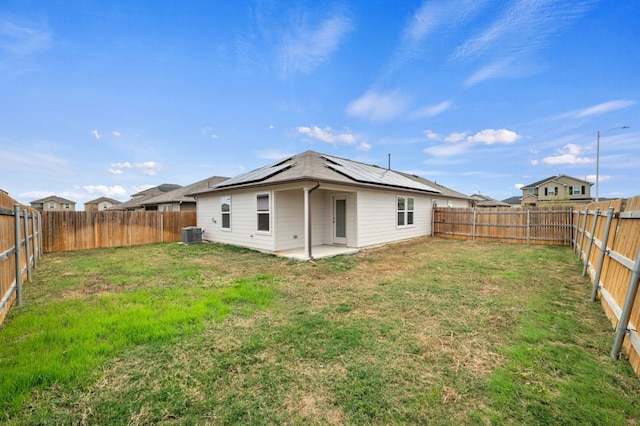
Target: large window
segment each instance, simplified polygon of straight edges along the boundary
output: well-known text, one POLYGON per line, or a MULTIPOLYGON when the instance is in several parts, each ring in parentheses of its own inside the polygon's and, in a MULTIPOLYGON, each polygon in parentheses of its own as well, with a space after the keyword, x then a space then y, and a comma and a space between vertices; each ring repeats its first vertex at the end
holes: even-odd
POLYGON ((270 197, 268 193, 263 194, 257 194, 257 231, 268 232, 270 231, 270 197))
POLYGON ((397 226, 408 226, 414 224, 414 198, 410 197, 397 197, 397 226))
POLYGON ((222 221, 221 228, 224 229, 231 229, 231 196, 224 196, 220 198, 221 206, 221 217, 222 221))

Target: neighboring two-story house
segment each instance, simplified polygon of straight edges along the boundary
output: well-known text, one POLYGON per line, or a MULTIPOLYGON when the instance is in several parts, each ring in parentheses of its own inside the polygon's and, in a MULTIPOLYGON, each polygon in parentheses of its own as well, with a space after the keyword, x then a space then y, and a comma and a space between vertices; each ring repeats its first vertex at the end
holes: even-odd
POLYGON ((53 195, 47 197, 30 202, 32 208, 41 211, 75 211, 75 207, 76 203, 72 201, 58 196, 53 195))
POLYGON ((593 183, 585 180, 565 175, 560 175, 547 178, 522 187, 522 206, 533 206, 556 203, 569 203, 573 204, 580 203, 587 203, 592 201, 590 191, 593 183))
POLYGON ((116 200, 106 197, 102 197, 89 201, 84 204, 85 210, 86 212, 95 211, 101 211, 106 210, 121 203, 120 201, 116 200))

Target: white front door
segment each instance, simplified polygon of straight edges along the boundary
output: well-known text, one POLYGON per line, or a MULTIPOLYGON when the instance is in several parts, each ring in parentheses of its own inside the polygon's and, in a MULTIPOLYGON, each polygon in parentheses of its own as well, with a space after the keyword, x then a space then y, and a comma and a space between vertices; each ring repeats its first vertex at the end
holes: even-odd
POLYGON ((333 209, 333 243, 338 244, 347 245, 346 225, 347 207, 347 203, 346 196, 334 196, 333 209))

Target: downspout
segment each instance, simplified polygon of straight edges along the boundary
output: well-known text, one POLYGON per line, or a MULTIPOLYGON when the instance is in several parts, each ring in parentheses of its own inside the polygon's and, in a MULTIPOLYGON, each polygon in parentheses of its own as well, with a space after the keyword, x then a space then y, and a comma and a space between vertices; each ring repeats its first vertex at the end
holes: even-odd
POLYGON ((311 193, 320 187, 320 182, 316 182, 318 183, 312 188, 308 190, 306 194, 307 198, 307 204, 308 208, 307 215, 307 233, 306 237, 307 245, 307 256, 309 260, 313 260, 312 251, 312 220, 311 197, 311 193))

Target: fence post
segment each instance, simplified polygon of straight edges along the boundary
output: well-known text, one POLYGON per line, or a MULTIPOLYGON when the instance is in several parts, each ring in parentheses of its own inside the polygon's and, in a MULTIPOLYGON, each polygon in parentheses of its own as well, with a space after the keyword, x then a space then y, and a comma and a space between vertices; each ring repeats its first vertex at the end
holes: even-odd
POLYGON ((475 233, 476 228, 477 212, 477 211, 475 208, 473 211, 473 215, 472 232, 472 241, 474 241, 476 232, 475 233))
POLYGON ((28 225, 29 217, 28 211, 26 208, 24 211, 24 215, 25 247, 26 266, 27 274, 27 279, 30 283, 32 279, 31 268, 31 252, 29 244, 29 229, 28 225))
POLYGON ((581 211, 577 209, 577 218, 574 225, 573 224, 572 235, 573 241, 574 253, 577 253, 578 241, 579 225, 580 221, 581 211))
POLYGON ((589 245, 586 252, 585 257, 585 261, 583 267, 582 276, 585 276, 588 266, 590 257, 590 253, 592 248, 595 237, 595 233, 597 222, 599 217, 600 209, 598 208, 595 210, 593 223, 591 231, 591 235, 589 241, 589 245))
POLYGON ((593 285, 591 296, 591 301, 595 302, 597 294, 597 290, 599 287, 600 278, 603 266, 605 255, 608 253, 607 246, 612 220, 614 213, 614 207, 609 207, 607 214, 607 218, 603 235, 603 239, 601 243, 600 253, 595 275, 593 285))
POLYGON ((43 253, 43 233, 42 228, 43 230, 42 221, 42 214, 38 212, 38 243, 39 253, 41 257, 43 253))
POLYGON ((33 265, 34 269, 37 269, 37 260, 39 253, 36 246, 36 214, 32 212, 31 217, 31 229, 32 239, 31 241, 32 245, 31 245, 33 256, 33 265))
POLYGON ((583 252, 584 241, 584 237, 586 232, 586 226, 588 215, 589 210, 585 208, 585 217, 584 222, 582 228, 579 228, 580 232, 580 242, 578 252, 578 262, 580 261, 582 252, 583 252))
POLYGON ((19 203, 14 205, 15 227, 15 258, 16 280, 16 288, 17 302, 18 306, 22 306, 22 275, 21 254, 20 215, 20 207, 19 203))
POLYGON ((530 209, 527 209, 527 218, 526 239, 526 245, 530 245, 530 235, 531 231, 530 227, 531 227, 530 213, 531 213, 530 209))
POLYGON ((624 304, 617 327, 616 335, 610 358, 618 359, 624 337, 628 330, 628 324, 636 295, 640 278, 640 250, 638 250, 638 254, 634 266, 632 276, 630 280, 624 304))

